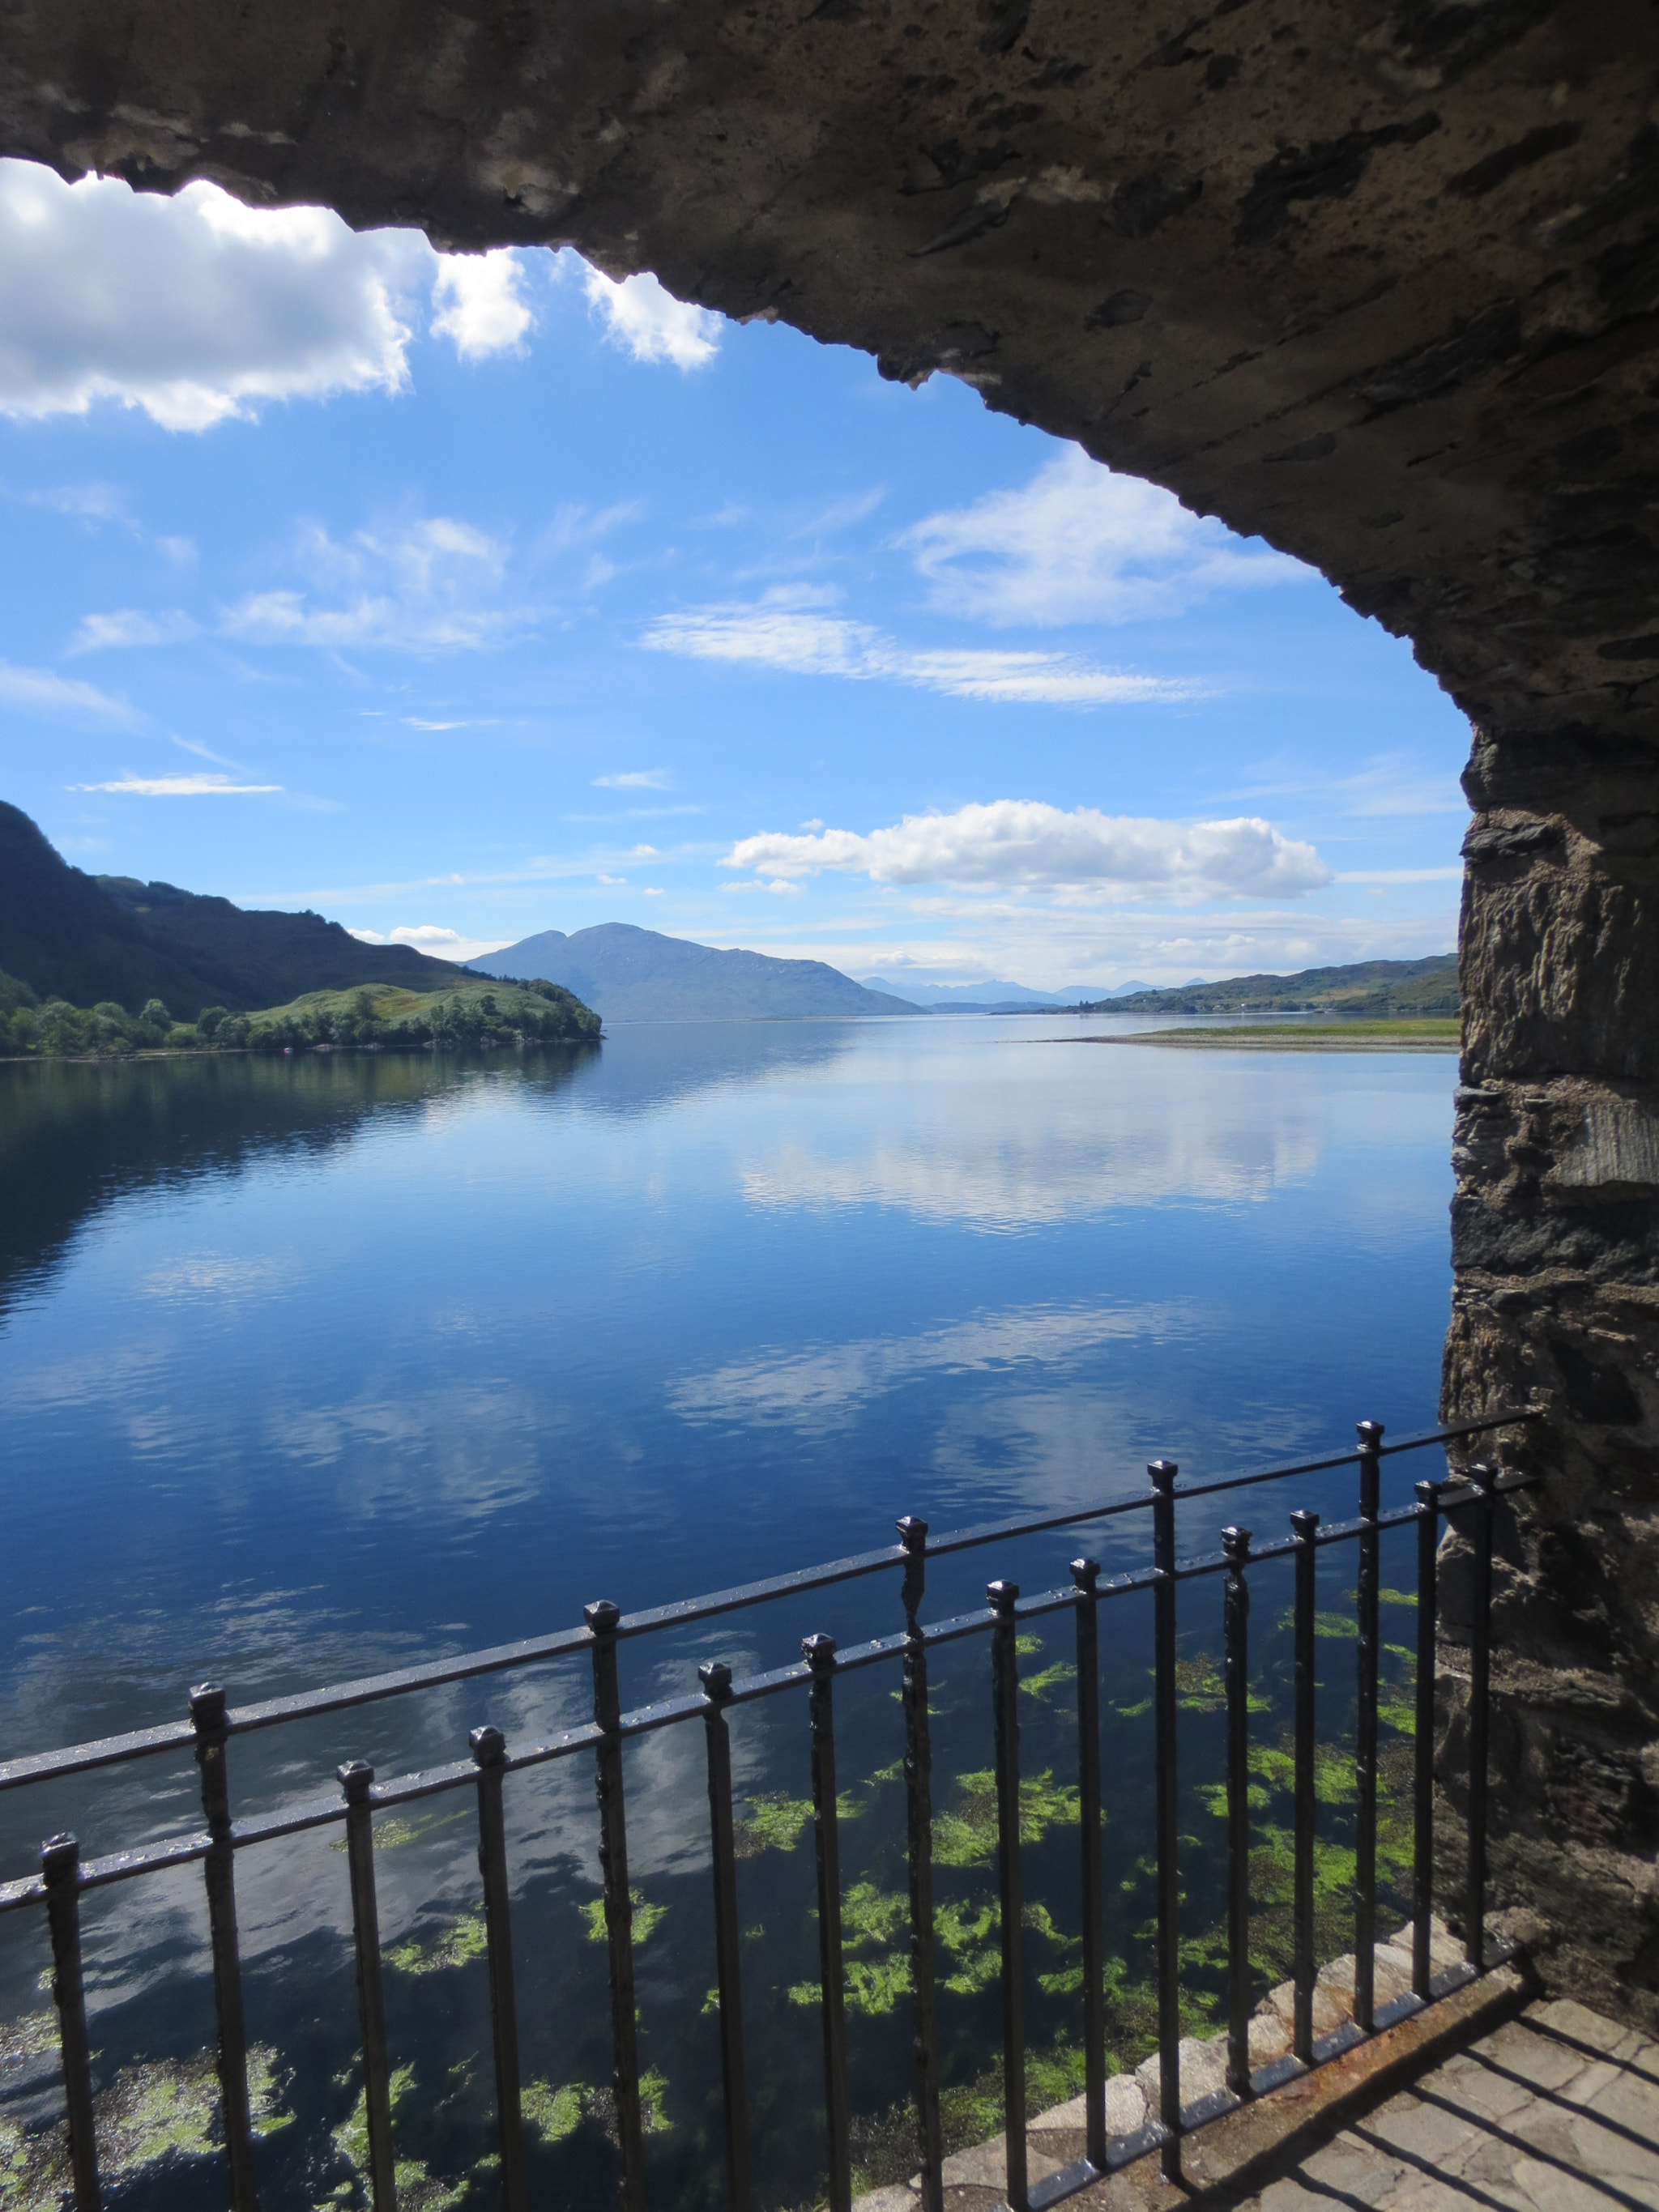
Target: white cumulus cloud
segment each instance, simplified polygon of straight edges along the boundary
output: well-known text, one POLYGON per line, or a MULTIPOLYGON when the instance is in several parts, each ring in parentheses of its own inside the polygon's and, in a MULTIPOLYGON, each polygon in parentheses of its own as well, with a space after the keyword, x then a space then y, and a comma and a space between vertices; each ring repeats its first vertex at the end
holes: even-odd
POLYGON ((813 835, 763 834, 739 841, 719 865, 778 878, 797 878, 828 871, 863 875, 875 882, 897 885, 948 884, 974 889, 1018 889, 1189 901, 1213 897, 1281 897, 1305 893, 1332 882, 1332 874, 1311 844, 1289 840, 1260 817, 1187 823, 1158 819, 1113 817, 1082 806, 1068 813, 1042 802, 1006 799, 963 806, 953 813, 907 816, 898 823, 866 835, 831 828, 813 835))
POLYGON ((711 661, 743 664, 793 673, 888 681, 961 698, 1083 706, 1188 699, 1198 694, 1194 684, 1096 665, 1073 656, 1053 652, 977 647, 921 649, 904 647, 874 627, 830 611, 823 593, 812 587, 779 586, 755 602, 708 606, 658 617, 648 625, 641 641, 648 648, 711 661))
POLYGON ((954 615, 1000 625, 1120 623, 1175 615, 1216 591, 1253 588, 1307 578, 1314 573, 1285 556, 1245 543, 1217 521, 1192 514, 1168 491, 1138 479, 1115 474, 1072 444, 1060 450, 1021 489, 993 492, 962 508, 937 513, 904 532, 898 539, 933 584, 935 605, 954 615))
POLYGON ((609 339, 641 362, 668 362, 684 372, 707 365, 718 352, 722 319, 717 313, 675 299, 651 273, 636 274, 619 282, 589 266, 584 268, 584 287, 590 306, 602 316, 609 339))
POLYGON ((99 401, 141 409, 167 430, 198 433, 226 418, 252 416, 261 403, 406 386, 420 293, 431 289, 434 330, 469 358, 518 347, 532 319, 519 290, 522 270, 509 252, 478 257, 438 256, 418 232, 391 230, 357 234, 327 209, 250 209, 210 182, 192 182, 172 197, 135 192, 122 180, 88 175, 70 185, 38 164, 4 159, 0 176, 0 412, 26 418, 83 413, 99 401))
POLYGON ((514 249, 501 248, 479 255, 442 256, 434 286, 433 334, 451 338, 463 359, 477 359, 494 353, 522 350, 522 339, 533 325, 533 314, 522 295, 522 269, 514 249))
POLYGON ((64 678, 52 672, 0 662, 0 704, 26 714, 44 714, 103 727, 137 729, 149 719, 125 701, 113 696, 88 682, 64 678))
POLYGON ((407 233, 356 236, 335 214, 318 209, 250 210, 210 183, 189 184, 173 199, 137 193, 118 180, 88 177, 70 185, 42 167, 7 160, 0 167, 0 410, 21 417, 82 412, 100 398, 143 409, 167 429, 197 432, 269 400, 404 386, 410 330, 398 301, 428 249, 407 233))
POLYGON ((434 957, 453 962, 465 962, 501 949, 504 941, 498 939, 480 939, 465 935, 451 927, 431 924, 395 927, 386 933, 366 928, 351 929, 349 933, 360 941, 374 946, 404 945, 434 957))

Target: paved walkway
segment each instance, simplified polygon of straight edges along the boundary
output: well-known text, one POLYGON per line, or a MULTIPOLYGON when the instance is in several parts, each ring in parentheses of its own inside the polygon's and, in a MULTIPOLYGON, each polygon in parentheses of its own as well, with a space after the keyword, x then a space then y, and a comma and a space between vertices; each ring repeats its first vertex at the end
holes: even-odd
MULTIPOLYGON (((1502 1968, 1426 2014, 1186 2139, 1184 2181, 1165 2182, 1154 2154, 1139 2160, 1066 2200, 1066 2212, 1659 2212, 1659 2045, 1570 2001, 1525 2001, 1526 1980, 1516 1970, 1502 1968), (1459 2018, 1476 2040, 1431 2065, 1432 2043, 1419 2044, 1425 2069, 1391 2095, 1372 2066, 1411 2073, 1413 2038, 1459 2039, 1459 2018), (1481 2014, 1500 2022, 1478 2033, 1481 2014)), ((945 2212, 994 2212, 1004 2198, 1005 2148, 1000 2136, 945 2160, 945 2212)), ((1080 2099, 1031 2123, 1029 2160, 1034 2185, 1084 2154, 1080 2099)), ((1156 2083, 1155 2063, 1108 2083, 1108 2133, 1126 2135, 1143 2124, 1156 2083)), ((1202 2094, 1220 2046, 1182 2045, 1183 2087, 1202 2094)), ((916 2212, 918 2183, 865 2196, 854 2212, 916 2212)), ((1334 2014, 1351 1989, 1351 1959, 1321 1976, 1334 2014)), ((1265 2022, 1278 2009, 1276 1991, 1258 2016, 1265 2022)))
POLYGON ((1571 2002, 1537 2002, 1342 2131, 1258 2194, 1230 2202, 1255 2212, 1316 2212, 1316 2207, 1346 2208, 1346 2212, 1659 2212, 1659 2046, 1571 2002))

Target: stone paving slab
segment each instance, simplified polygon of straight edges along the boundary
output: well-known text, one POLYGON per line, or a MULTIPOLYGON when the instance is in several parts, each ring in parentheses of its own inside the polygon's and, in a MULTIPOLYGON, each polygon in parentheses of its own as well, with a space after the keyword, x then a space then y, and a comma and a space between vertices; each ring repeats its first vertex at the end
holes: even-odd
MULTIPOLYGON (((1006 2191, 1006 2137, 1002 2135, 947 2156, 940 2169, 946 2212, 994 2212, 1006 2191)), ((1086 2149, 1085 2099, 1080 2095, 1028 2121, 1028 2179, 1034 2185, 1084 2157, 1086 2149)), ((1105 2083, 1105 2131, 1109 2140, 1135 2136, 1157 2113, 1159 2094, 1159 2059, 1155 2052, 1131 2074, 1114 2076, 1105 2083)), ((1286 1981, 1262 1999, 1249 2026, 1252 2068, 1267 2064, 1290 2052, 1294 2008, 1294 1985, 1286 1981)), ((1184 2108, 1225 2087, 1225 2035, 1182 2039, 1180 2046, 1180 2097, 1184 2108)), ((1315 1985, 1313 2024, 1316 2039, 1329 2033, 1352 2018, 1355 1960, 1350 1954, 1320 1968, 1315 1985)), ((1374 1948, 1375 1999, 1379 2008, 1411 1988, 1411 1929, 1407 1925, 1374 1948)), ((920 2197, 920 2176, 856 2197, 853 2212, 915 2212, 920 2197)), ((1260 2136, 1250 2118, 1273 2111, 1273 2125, 1289 2124, 1298 2098, 1283 2093, 1237 2117, 1230 2131, 1260 2136)), ((1079 2208, 1128 2205, 1121 2191, 1135 2185, 1116 2176, 1069 2201, 1079 2208)), ((1431 1925, 1431 1956, 1436 1971, 1458 1964, 1462 1948, 1437 1917, 1431 1925)), ((1322 2071, 1311 2078, 1316 2096, 1337 2090, 1336 2077, 1322 2071)), ((1390 2037, 1370 2047, 1380 2057, 1390 2037)), ((1198 2152, 1199 2168, 1203 2170, 1206 2154, 1198 2152)))
POLYGON ((1567 2001, 1539 2003, 1435 2069, 1251 2197, 1224 2199, 1239 2212, 1306 2212, 1362 2205, 1370 2212, 1659 2212, 1659 2046, 1567 2001))

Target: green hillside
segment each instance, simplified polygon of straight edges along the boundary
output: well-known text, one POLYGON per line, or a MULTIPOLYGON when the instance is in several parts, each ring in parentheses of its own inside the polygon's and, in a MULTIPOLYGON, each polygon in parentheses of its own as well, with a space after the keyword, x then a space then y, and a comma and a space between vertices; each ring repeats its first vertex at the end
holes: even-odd
POLYGON ((366 985, 349 991, 308 993, 285 1005, 250 1013, 215 1006, 204 1008, 195 1023, 176 1023, 163 1003, 152 999, 135 1015, 110 1000, 88 1009, 56 999, 43 1000, 26 986, 0 971, 0 1058, 110 1058, 145 1051, 200 1052, 342 1049, 459 1048, 522 1042, 597 1042, 600 1018, 566 990, 542 981, 520 986, 471 981, 452 990, 417 994, 394 985, 366 985))
POLYGON ((135 1016, 149 1000, 160 1000, 174 1013, 189 1018, 207 1004, 246 1012, 286 1002, 305 993, 385 982, 428 993, 466 981, 463 970, 401 946, 370 947, 316 914, 245 910, 222 898, 199 896, 169 885, 86 874, 64 862, 34 823, 16 807, 0 802, 0 968, 45 1000, 56 998, 84 1008, 108 1002, 135 1016))
POLYGON ((228 1015, 214 1027, 253 1050, 376 1045, 392 1048, 459 1046, 514 1042, 570 1042, 599 1039, 600 1018, 564 988, 540 981, 521 985, 471 980, 457 988, 422 994, 386 985, 304 994, 289 1004, 244 1017, 228 1015))
POLYGON ((1456 1018, 1461 1006, 1455 953, 1415 961, 1376 961, 1310 969, 1287 975, 1261 974, 1164 989, 1152 989, 1084 1005, 1080 1012, 1208 1014, 1253 1012, 1312 1012, 1375 1019, 1424 1017, 1456 1018))

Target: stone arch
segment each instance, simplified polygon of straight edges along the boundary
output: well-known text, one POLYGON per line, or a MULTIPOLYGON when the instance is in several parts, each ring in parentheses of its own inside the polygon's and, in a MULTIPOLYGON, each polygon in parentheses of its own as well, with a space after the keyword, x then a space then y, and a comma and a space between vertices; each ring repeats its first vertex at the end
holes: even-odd
POLYGON ((0 20, 0 150, 163 191, 204 175, 252 202, 326 202, 358 226, 419 223, 442 246, 572 243, 615 276, 649 267, 681 296, 869 349, 890 377, 957 374, 985 398, 1308 561, 1413 648, 1475 725, 1462 935, 1465 1018, 1444 1402, 1455 1413, 1536 1396, 1546 1415, 1501 1452, 1544 1479, 1508 1534, 1499 1588, 1507 1642, 1498 1882, 1554 1931, 1554 1975, 1609 2001, 1659 2009, 1659 21, 1634 0, 289 0, 278 9, 173 0, 11 0, 0 20))

